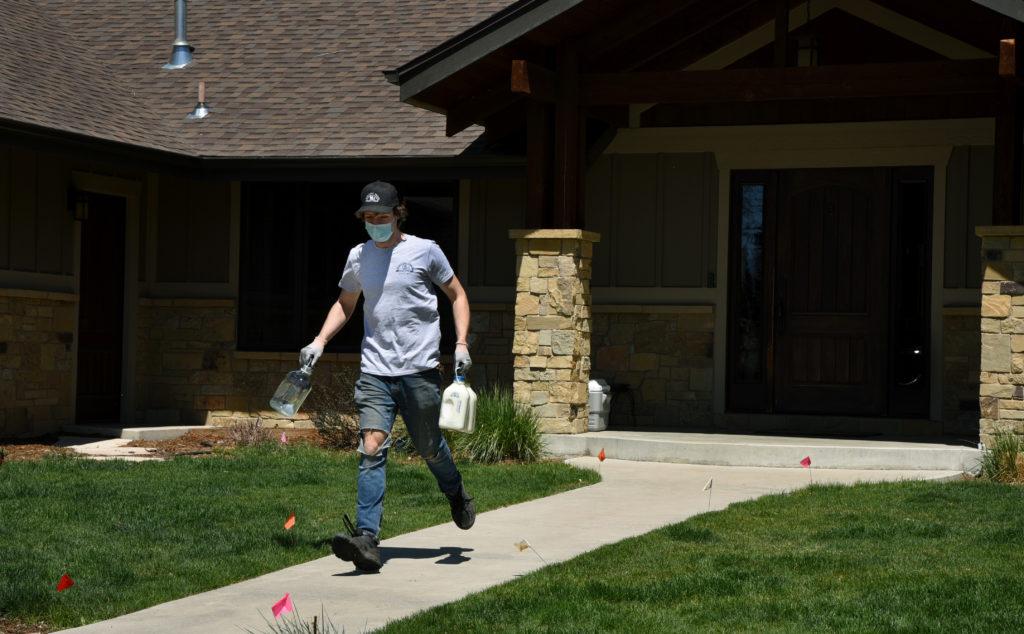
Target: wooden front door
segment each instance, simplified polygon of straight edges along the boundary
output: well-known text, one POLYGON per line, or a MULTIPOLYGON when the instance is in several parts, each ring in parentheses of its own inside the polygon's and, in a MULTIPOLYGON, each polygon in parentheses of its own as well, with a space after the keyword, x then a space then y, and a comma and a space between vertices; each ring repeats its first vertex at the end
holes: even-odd
POLYGON ((927 301, 904 302, 909 289, 927 288, 930 197, 910 197, 907 192, 930 191, 930 175, 919 169, 864 168, 787 170, 768 172, 736 172, 733 181, 728 349, 728 405, 732 411, 870 416, 893 414, 926 414, 927 390, 923 377, 910 386, 896 376, 920 372, 924 357, 906 361, 889 343, 918 351, 927 347, 927 301), (909 332, 906 323, 918 324, 917 331, 909 332))
POLYGON ((90 193, 88 219, 81 223, 81 251, 76 404, 76 421, 81 423, 94 422, 119 423, 122 386, 122 355, 124 288, 125 230, 126 203, 124 198, 90 193))
POLYGON ((886 325, 888 278, 888 169, 861 169, 857 170, 792 170, 779 174, 775 304, 775 412, 878 415, 883 413, 886 372, 886 325))

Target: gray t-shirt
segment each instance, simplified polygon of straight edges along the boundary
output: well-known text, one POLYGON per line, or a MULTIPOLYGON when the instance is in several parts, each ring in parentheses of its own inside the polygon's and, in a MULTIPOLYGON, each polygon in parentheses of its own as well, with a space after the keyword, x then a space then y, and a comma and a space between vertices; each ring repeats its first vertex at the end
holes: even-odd
POLYGON ((435 368, 440 364, 440 324, 433 284, 441 285, 450 281, 454 273, 445 255, 435 242, 406 234, 393 248, 381 249, 370 240, 350 251, 339 285, 341 289, 351 292, 361 291, 364 296, 364 337, 362 343, 361 372, 381 376, 403 376, 435 368))

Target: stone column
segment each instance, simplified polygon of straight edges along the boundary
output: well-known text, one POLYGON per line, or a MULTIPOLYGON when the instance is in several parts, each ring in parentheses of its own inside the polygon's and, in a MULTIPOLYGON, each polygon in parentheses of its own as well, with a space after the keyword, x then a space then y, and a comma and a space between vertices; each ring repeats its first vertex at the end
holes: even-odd
POLYGON ((542 431, 548 433, 581 433, 587 430, 587 384, 590 372, 590 338, 592 321, 590 287, 593 244, 599 241, 599 234, 577 229, 510 230, 510 237, 516 241, 517 277, 513 348, 514 366, 514 394, 517 401, 529 405, 537 415, 542 431))
POLYGON ((1024 283, 1024 226, 977 227, 976 232, 982 239, 982 260, 983 272, 981 310, 980 422, 980 438, 987 445, 991 445, 994 434, 1004 431, 1024 435, 1024 283))

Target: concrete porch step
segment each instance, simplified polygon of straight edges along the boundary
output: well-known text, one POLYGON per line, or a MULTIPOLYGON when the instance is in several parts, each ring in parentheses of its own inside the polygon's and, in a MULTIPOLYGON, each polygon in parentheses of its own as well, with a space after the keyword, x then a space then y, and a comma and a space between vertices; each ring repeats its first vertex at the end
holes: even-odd
POLYGON ((191 430, 206 428, 202 426, 173 426, 151 427, 125 427, 114 425, 65 425, 62 429, 62 433, 80 436, 95 436, 109 438, 119 438, 133 440, 166 440, 179 438, 191 430))
POLYGON ((603 448, 608 458, 638 461, 750 467, 797 467, 803 458, 809 456, 815 469, 941 470, 945 471, 976 472, 983 452, 973 446, 952 441, 833 438, 645 431, 605 431, 579 434, 543 434, 548 451, 559 456, 597 455, 603 448))

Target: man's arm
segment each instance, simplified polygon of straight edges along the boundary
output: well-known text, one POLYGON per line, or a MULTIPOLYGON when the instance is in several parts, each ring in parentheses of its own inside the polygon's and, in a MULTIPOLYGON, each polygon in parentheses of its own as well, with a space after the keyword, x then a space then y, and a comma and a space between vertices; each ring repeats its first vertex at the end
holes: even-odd
POLYGON ((446 283, 440 286, 452 303, 457 339, 456 338, 457 346, 462 343, 468 350, 468 342, 467 340, 470 322, 470 309, 468 297, 457 276, 453 275, 451 279, 446 283))
POLYGON ((347 322, 354 312, 360 293, 359 291, 352 292, 342 290, 338 298, 329 311, 320 332, 316 338, 324 345, 338 333, 347 322))
POLYGON ((358 291, 352 292, 343 290, 329 311, 321 330, 314 340, 300 351, 300 362, 303 366, 315 364, 323 353, 328 341, 336 335, 346 323, 353 313, 360 294, 358 291))

